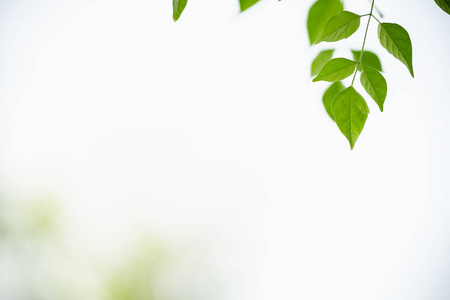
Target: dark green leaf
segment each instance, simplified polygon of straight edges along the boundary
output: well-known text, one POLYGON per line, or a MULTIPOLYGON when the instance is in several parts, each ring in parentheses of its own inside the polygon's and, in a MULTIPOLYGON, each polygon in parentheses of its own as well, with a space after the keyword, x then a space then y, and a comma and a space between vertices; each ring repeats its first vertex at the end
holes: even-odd
POLYGON ((330 81, 328 82, 338 81, 342 80, 350 76, 355 70, 357 63, 354 61, 343 58, 336 58, 331 60, 325 65, 317 76, 313 80, 313 82, 320 81, 330 81))
MULTIPOLYGON (((382 68, 380 60, 376 54, 372 52, 368 51, 364 51, 361 61, 362 65, 369 66, 381 72, 382 72, 382 68)), ((359 61, 360 55, 361 55, 361 51, 356 51, 352 50, 353 56, 355 61, 359 61)))
POLYGON ((239 0, 240 6, 240 11, 242 12, 249 8, 258 2, 260 0, 239 0))
POLYGON ((320 52, 317 56, 312 63, 311 70, 311 76, 314 76, 318 74, 323 67, 332 57, 334 50, 335 49, 331 49, 329 50, 325 50, 320 52))
POLYGON ((333 114, 331 110, 331 104, 334 97, 340 92, 345 89, 344 85, 339 81, 338 82, 334 82, 325 92, 322 99, 324 107, 325 107, 326 111, 330 117, 334 120, 334 118, 333 114))
POLYGON ((331 107, 336 122, 340 130, 349 142, 352 150, 359 136, 362 131, 369 113, 370 111, 364 98, 352 87, 347 88, 336 95, 332 102, 331 107))
POLYGON ((312 6, 309 11, 307 22, 307 26, 310 43, 311 45, 321 36, 326 24, 331 17, 339 12, 343 11, 343 5, 341 0, 317 0, 312 6))
POLYGON ((435 0, 436 4, 444 11, 448 14, 450 14, 450 0, 435 0))
POLYGON ((173 0, 173 20, 176 21, 179 19, 187 3, 187 0, 173 0))
POLYGON ((387 84, 385 78, 375 69, 368 66, 362 66, 362 70, 360 79, 362 85, 366 91, 373 99, 379 107, 381 112, 383 111, 383 106, 386 98, 387 90, 387 84))
POLYGON ((320 38, 315 42, 316 44, 322 42, 322 41, 333 42, 348 38, 357 31, 360 25, 360 16, 351 12, 343 11, 330 18, 326 25, 320 38))
POLYGON ((381 23, 378 27, 378 35, 381 45, 390 53, 404 64, 405 64, 413 77, 414 77, 413 67, 412 60, 412 46, 410 38, 408 32, 404 28, 397 24, 391 23, 381 23))

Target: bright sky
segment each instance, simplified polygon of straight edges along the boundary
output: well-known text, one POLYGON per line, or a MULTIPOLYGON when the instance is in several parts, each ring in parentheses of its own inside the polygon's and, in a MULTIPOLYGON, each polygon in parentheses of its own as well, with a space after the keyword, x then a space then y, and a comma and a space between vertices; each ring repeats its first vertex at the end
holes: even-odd
MULTIPOLYGON (((371 110, 366 126, 353 151, 321 105, 321 96, 327 84, 310 82, 310 63, 318 51, 335 45, 325 44, 310 48, 306 34, 306 14, 312 1, 264 1, 239 16, 237 0, 191 0, 179 22, 172 23, 170 0, 10 0, 0 3, 0 183, 4 197, 12 199, 40 194, 53 195, 65 204, 68 220, 77 224, 77 234, 101 249, 121 242, 135 226, 144 225, 157 235, 200 244, 228 286, 223 299, 309 300, 350 299, 380 300, 448 299, 450 236, 449 146, 450 18, 431 1, 377 0, 376 5, 385 13, 384 21, 398 23, 408 30, 413 40, 415 79, 411 78, 405 66, 389 55, 377 42, 375 21, 371 26, 366 48, 380 54, 388 85, 388 94, 383 114, 363 91, 371 110)), ((350 58, 347 48, 361 48, 363 28, 350 39, 337 44, 339 54, 350 58)), ((364 15, 370 8, 369 1, 346 0, 346 9, 364 15)))

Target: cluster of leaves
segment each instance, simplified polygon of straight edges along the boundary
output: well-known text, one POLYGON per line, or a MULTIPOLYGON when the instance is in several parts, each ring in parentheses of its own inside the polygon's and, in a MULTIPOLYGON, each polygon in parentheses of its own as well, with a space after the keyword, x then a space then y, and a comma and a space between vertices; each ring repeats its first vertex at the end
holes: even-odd
POLYGON ((341 0, 317 0, 312 6, 309 12, 307 23, 308 32, 311 45, 323 42, 336 42, 350 37, 358 30, 363 17, 368 17, 364 38, 361 50, 352 50, 352 59, 342 58, 332 58, 335 49, 322 50, 313 61, 311 69, 311 76, 315 76, 312 82, 321 81, 333 82, 323 94, 323 103, 328 114, 336 123, 341 132, 348 140, 352 150, 363 129, 370 110, 364 98, 354 87, 355 76, 360 72, 360 83, 370 97, 374 100, 382 113, 387 93, 387 83, 382 74, 381 62, 376 54, 364 49, 371 17, 378 21, 378 37, 381 45, 391 54, 405 65, 414 78, 412 59, 412 46, 408 32, 400 25, 392 23, 381 23, 373 13, 375 0, 372 0, 370 12, 364 15, 360 15, 344 10, 344 6, 341 0), (353 78, 349 87, 345 87, 341 81, 353 75, 353 78))
MULTIPOLYGON (((375 0, 372 0, 370 12, 364 15, 359 15, 349 11, 345 11, 342 0, 316 0, 309 10, 307 28, 311 45, 323 42, 335 42, 351 37, 359 28, 362 17, 368 17, 364 38, 361 50, 351 50, 352 59, 342 58, 333 58, 334 49, 322 50, 314 60, 311 67, 311 76, 316 76, 313 81, 323 81, 332 82, 323 95, 323 103, 328 114, 336 123, 341 132, 348 140, 352 150, 363 129, 369 113, 369 108, 364 98, 358 93, 354 87, 355 76, 360 72, 360 83, 370 97, 376 102, 381 112, 383 111, 387 93, 387 83, 381 72, 383 71, 380 60, 376 54, 365 50, 365 46, 369 25, 373 17, 378 23, 378 36, 380 44, 391 54, 406 66, 413 78, 412 45, 408 32, 400 25, 393 23, 382 23, 373 13, 375 0), (342 81, 354 74, 349 87, 345 87, 342 81)), ((187 4, 187 0, 173 0, 173 17, 174 21, 178 20, 187 4)), ((255 4, 260 0, 239 0, 241 13, 255 4)), ((436 4, 446 13, 450 14, 450 0, 435 0, 436 4)), ((378 11, 381 19, 383 15, 378 11)))
MULTIPOLYGON (((173 17, 174 21, 177 21, 180 17, 183 11, 187 4, 187 0, 172 0, 173 2, 173 17)), ((249 8, 258 2, 260 1, 258 0, 239 0, 240 8, 241 12, 242 12, 249 8)), ((443 10, 449 14, 450 14, 450 0, 435 0, 436 4, 443 10)), ((331 8, 331 10, 322 10, 323 13, 329 13, 329 12, 334 10, 334 8, 331 8)), ((319 8, 325 8, 322 6, 320 6, 315 8, 319 11, 322 9, 319 8)), ((332 16, 327 16, 329 17, 324 19, 330 19, 328 18, 332 16)), ((277 0, 280 1, 282 0, 277 0)))

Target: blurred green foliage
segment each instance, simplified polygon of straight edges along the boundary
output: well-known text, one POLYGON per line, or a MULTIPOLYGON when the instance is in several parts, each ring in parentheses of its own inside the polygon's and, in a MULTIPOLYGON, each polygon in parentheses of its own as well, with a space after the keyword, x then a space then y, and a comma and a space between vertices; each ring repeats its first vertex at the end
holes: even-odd
POLYGON ((132 254, 127 256, 124 261, 120 265, 116 267, 107 280, 106 289, 106 295, 104 300, 153 300, 157 299, 157 278, 163 268, 164 256, 162 250, 155 247, 154 244, 148 241, 141 241, 135 248, 132 254))
MULTIPOLYGON (((160 289, 161 278, 169 279, 169 286, 175 279, 167 263, 169 259, 166 247, 146 234, 124 242, 125 248, 120 251, 113 249, 106 256, 105 261, 99 262, 92 257, 72 252, 86 251, 85 246, 73 245, 73 237, 63 230, 63 220, 58 202, 49 197, 38 197, 31 201, 0 201, 0 267, 0 300, 9 295, 7 300, 59 300, 64 299, 77 300, 148 300, 167 299, 166 291, 160 289), (113 253, 118 255, 108 255, 113 253)), ((170 299, 177 300, 178 296, 171 295, 170 299)))

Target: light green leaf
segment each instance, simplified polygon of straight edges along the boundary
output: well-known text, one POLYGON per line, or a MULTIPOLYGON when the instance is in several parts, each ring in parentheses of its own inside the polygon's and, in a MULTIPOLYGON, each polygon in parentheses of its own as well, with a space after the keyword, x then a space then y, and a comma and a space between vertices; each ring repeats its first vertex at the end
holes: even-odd
POLYGON ((361 83, 364 88, 368 94, 372 97, 379 107, 381 112, 383 112, 383 106, 386 98, 387 90, 387 84, 385 78, 375 69, 368 66, 362 66, 361 77, 360 76, 361 83))
POLYGON ((436 4, 444 11, 448 14, 450 14, 450 0, 435 0, 436 4))
POLYGON ((328 50, 324 50, 319 53, 312 63, 311 70, 311 76, 314 76, 318 74, 323 67, 332 57, 334 50, 335 49, 332 49, 328 50))
POLYGON ((240 6, 240 11, 242 12, 249 8, 258 2, 260 0, 239 0, 240 6))
POLYGON ((339 81, 338 82, 334 82, 325 92, 322 99, 324 107, 325 107, 326 111, 330 117, 334 120, 334 116, 331 110, 331 104, 334 97, 340 92, 345 89, 344 85, 339 81))
POLYGON ((343 11, 330 18, 326 25, 320 38, 315 42, 316 44, 322 42, 322 41, 333 42, 348 38, 357 31, 360 25, 360 16, 351 12, 343 11))
POLYGON ((331 107, 335 120, 340 130, 349 142, 352 150, 359 136, 362 131, 369 113, 370 111, 364 98, 352 87, 348 87, 336 95, 332 102, 331 107))
POLYGON ((343 58, 336 58, 329 61, 322 69, 317 76, 313 80, 313 82, 322 81, 330 81, 328 82, 338 81, 342 80, 350 76, 355 70, 357 63, 354 61, 343 58))
POLYGON ((404 64, 408 68, 413 78, 414 76, 412 60, 412 46, 410 38, 408 32, 404 28, 397 24, 391 23, 380 23, 378 27, 378 35, 381 45, 390 53, 404 64))
POLYGON ((311 7, 309 11, 307 22, 307 28, 310 42, 311 46, 321 35, 329 19, 334 15, 343 10, 343 4, 341 0, 317 0, 311 7))
MULTIPOLYGON (((382 68, 380 60, 376 54, 372 52, 368 51, 364 51, 363 54, 361 62, 362 65, 369 66, 381 72, 382 72, 382 68)), ((362 51, 358 51, 352 50, 353 56, 355 61, 359 61, 360 56, 362 51)))
POLYGON ((187 3, 187 0, 173 0, 173 20, 176 21, 179 19, 187 3))

